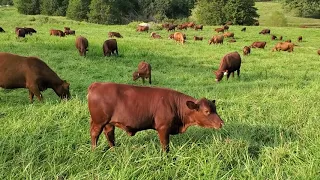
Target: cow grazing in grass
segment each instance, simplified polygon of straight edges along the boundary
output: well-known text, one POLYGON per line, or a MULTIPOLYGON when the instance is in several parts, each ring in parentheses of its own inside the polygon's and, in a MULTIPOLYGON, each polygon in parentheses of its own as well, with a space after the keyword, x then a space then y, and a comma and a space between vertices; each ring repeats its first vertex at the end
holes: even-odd
POLYGON ((172 25, 168 25, 170 26, 167 28, 168 33, 170 31, 175 31, 175 29, 178 25, 171 24, 172 25))
POLYGON ((203 25, 195 25, 194 29, 196 30, 200 30, 198 29, 203 30, 203 25))
POLYGON ((222 35, 215 35, 217 36, 213 36, 209 41, 209 45, 212 44, 223 44, 224 38, 224 36, 222 35))
POLYGON ((276 44, 275 47, 271 50, 274 51, 284 51, 293 52, 294 46, 294 44, 293 43, 285 42, 280 42, 276 44))
POLYGON ((264 29, 260 31, 259 34, 270 34, 270 29, 264 29))
POLYGON ((202 41, 203 39, 203 37, 194 36, 194 40, 197 41, 202 41))
POLYGON ((17 29, 16 34, 18 39, 19 38, 22 37, 20 38, 25 38, 25 34, 26 36, 24 28, 19 28, 21 29, 17 29))
POLYGON ((302 42, 302 36, 299 36, 298 38, 298 42, 302 42))
POLYGON ((37 57, 25 57, 13 54, 7 53, 0 53, 0 87, 7 89, 26 88, 29 90, 29 95, 30 101, 32 104, 34 95, 38 98, 39 101, 42 101, 43 97, 41 92, 49 88, 53 89, 58 96, 62 99, 71 97, 69 91, 69 83, 59 78, 59 76, 45 63, 37 57))
POLYGON ((154 39, 161 39, 162 37, 158 34, 157 34, 154 32, 152 32, 150 36, 151 37, 154 39))
POLYGON ((55 36, 64 37, 65 35, 65 33, 63 31, 59 30, 51 29, 49 32, 51 37, 51 35, 55 36))
POLYGON ((180 32, 175 32, 174 35, 174 40, 181 43, 182 44, 186 43, 185 42, 185 38, 186 40, 185 34, 184 34, 180 32))
POLYGON ((108 37, 111 38, 115 37, 119 38, 123 38, 123 36, 118 32, 108 32, 108 37))
POLYGON ((144 85, 145 82, 145 78, 149 79, 149 84, 153 83, 152 82, 151 77, 151 69, 152 69, 150 64, 144 61, 141 61, 138 65, 138 69, 133 74, 133 81, 135 81, 139 78, 141 78, 143 82, 144 85))
POLYGON ((169 145, 170 135, 174 135, 184 133, 189 126, 196 125, 207 128, 220 129, 224 123, 217 113, 215 100, 209 100, 205 98, 197 99, 177 91, 171 89, 152 87, 143 87, 124 84, 108 83, 92 83, 88 89, 88 106, 90 114, 90 132, 92 149, 96 148, 99 136, 103 130, 110 147, 115 146, 115 126, 127 132, 128 136, 134 136, 137 132, 149 129, 153 129, 157 131, 163 151, 169 152, 169 145))
POLYGON ((260 48, 264 49, 266 45, 266 42, 264 41, 256 41, 255 43, 254 41, 250 47, 253 48, 260 48))
POLYGON ((234 33, 232 32, 226 32, 222 35, 226 38, 227 37, 234 37, 234 33))
POLYGON ((245 27, 240 30, 243 32, 247 31, 246 30, 246 27, 245 27))
POLYGON ((214 29, 217 33, 222 32, 223 33, 224 32, 224 28, 217 28, 215 29, 214 29))
POLYGON ((88 40, 84 37, 82 36, 80 36, 76 38, 76 40, 75 45, 79 52, 80 56, 86 56, 86 52, 89 50, 87 49, 89 44, 88 45, 88 40))
POLYGON ((111 56, 109 55, 114 54, 118 56, 118 48, 116 39, 108 39, 110 40, 106 40, 103 44, 103 50, 104 56, 111 56))
POLYGON ((283 36, 281 36, 280 35, 279 40, 282 40, 283 38, 283 36))
POLYGON ((246 46, 243 48, 243 55, 248 55, 252 52, 251 51, 250 47, 246 46))
POLYGON ((227 54, 222 58, 220 62, 220 66, 218 70, 214 72, 216 76, 216 82, 218 82, 222 79, 224 74, 228 75, 227 76, 227 81, 228 79, 231 73, 232 74, 234 78, 234 71, 237 71, 238 78, 240 74, 241 60, 240 54, 237 52, 233 52, 227 54))
POLYGON ((271 40, 276 40, 278 38, 274 35, 271 35, 271 40))
POLYGON ((138 26, 136 30, 136 31, 141 32, 147 32, 147 34, 149 30, 149 26, 138 26))

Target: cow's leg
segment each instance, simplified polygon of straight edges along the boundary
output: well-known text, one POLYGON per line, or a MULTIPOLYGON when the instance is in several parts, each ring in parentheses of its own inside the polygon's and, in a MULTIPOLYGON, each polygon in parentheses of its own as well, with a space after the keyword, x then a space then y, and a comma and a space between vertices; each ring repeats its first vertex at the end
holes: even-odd
POLYGON ((91 118, 90 126, 90 130, 91 142, 92 150, 94 150, 96 148, 99 136, 101 133, 103 129, 103 126, 105 125, 99 124, 94 123, 92 119, 91 118))
POLYGON ((234 70, 232 73, 232 77, 234 78, 234 70))
POLYGON ((111 124, 106 124, 104 127, 104 133, 108 141, 110 147, 111 147, 115 146, 115 136, 114 132, 115 130, 115 126, 111 124))
MULTIPOLYGON (((37 97, 39 101, 42 101, 43 99, 42 95, 38 87, 36 86, 31 86, 27 88, 29 89, 30 92, 31 90, 31 94, 32 93, 37 97)), ((28 94, 30 95, 30 93, 28 94)))
POLYGON ((165 128, 157 130, 158 132, 158 134, 160 141, 163 151, 168 152, 169 152, 169 133, 168 129, 165 128))
POLYGON ((34 102, 33 101, 34 93, 33 95, 32 91, 29 90, 29 95, 30 103, 34 102))
POLYGON ((118 56, 118 48, 114 51, 116 51, 116 55, 118 56))
POLYGON ((240 77, 240 69, 238 69, 237 72, 237 76, 240 77))
POLYGON ((150 72, 149 80, 149 84, 153 83, 150 81, 152 81, 151 78, 151 74, 150 72))
POLYGON ((227 74, 227 81, 229 79, 231 72, 228 71, 227 74))

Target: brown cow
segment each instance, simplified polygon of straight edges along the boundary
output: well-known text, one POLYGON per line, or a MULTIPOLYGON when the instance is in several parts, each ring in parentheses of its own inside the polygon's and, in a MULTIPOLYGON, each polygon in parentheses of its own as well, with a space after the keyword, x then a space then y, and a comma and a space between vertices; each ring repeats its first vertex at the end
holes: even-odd
POLYGON ((188 26, 188 24, 180 24, 182 25, 178 25, 177 28, 179 30, 183 30, 183 29, 187 30, 188 26))
POLYGON ((187 25, 187 27, 192 28, 194 28, 195 24, 194 22, 190 22, 186 23, 187 25))
POLYGON ((288 42, 291 43, 291 39, 289 39, 284 42, 288 42))
POLYGON ((71 97, 69 91, 69 84, 65 81, 60 79, 58 75, 45 63, 37 57, 25 57, 13 54, 7 53, 0 53, 0 87, 7 89, 25 88, 29 89, 29 94, 30 102, 32 103, 35 94, 39 101, 42 101, 43 97, 41 92, 48 88, 52 88, 58 96, 62 99, 71 97))
POLYGON ((254 26, 259 26, 259 22, 260 21, 256 20, 255 19, 254 26))
POLYGON ((264 29, 260 31, 259 34, 270 34, 270 29, 264 29))
POLYGON ((228 75, 227 76, 227 81, 229 77, 232 72, 233 78, 234 76, 234 71, 237 71, 238 78, 240 74, 241 60, 240 54, 237 52, 233 52, 225 55, 221 60, 219 69, 215 72, 214 72, 216 76, 216 82, 218 82, 222 79, 224 74, 228 75))
POLYGON ((196 41, 200 40, 201 42, 203 39, 203 37, 194 36, 194 40, 196 41))
POLYGON ((169 23, 165 23, 163 24, 162 25, 163 28, 168 28, 170 24, 169 23))
POLYGON ((271 35, 271 40, 274 40, 278 38, 274 35, 271 35))
POLYGON ((169 39, 174 39, 174 34, 170 34, 168 38, 169 39))
POLYGON ((108 39, 110 40, 106 40, 103 45, 103 50, 104 56, 111 56, 109 55, 114 54, 118 56, 118 48, 116 39, 108 39))
POLYGON ((149 26, 139 26, 139 24, 136 30, 136 31, 141 32, 146 31, 148 34, 149 26))
POLYGON ((63 37, 65 36, 65 33, 63 31, 59 30, 51 29, 49 32, 51 37, 51 35, 63 37))
POLYGON ((195 25, 194 29, 196 30, 200 29, 203 30, 203 25, 195 25))
POLYGON ((283 38, 283 36, 281 36, 280 35, 279 40, 282 40, 283 38))
POLYGON ((228 42, 232 43, 237 41, 235 40, 237 39, 231 38, 233 39, 228 40, 228 42))
POLYGON ((279 44, 278 42, 272 50, 273 51, 285 51, 292 52, 294 48, 294 44, 293 43, 283 42, 279 42, 279 44))
POLYGON ((240 30, 243 32, 247 31, 246 30, 246 27, 245 27, 240 30))
POLYGON ((22 28, 18 29, 17 29, 16 33, 18 39, 20 37, 25 38, 25 30, 22 28))
POLYGON ((86 52, 88 51, 87 47, 88 49, 88 40, 84 37, 80 36, 76 38, 76 40, 75 45, 79 52, 80 56, 86 56, 86 52))
POLYGON ((118 32, 108 32, 108 37, 111 38, 115 37, 122 38, 124 37, 118 32))
POLYGON ((248 55, 252 52, 251 51, 250 47, 246 46, 243 48, 243 55, 248 55))
POLYGON ((230 32, 226 32, 222 35, 225 37, 234 37, 234 33, 230 32))
POLYGON ((128 133, 128 135, 133 136, 138 132, 143 130, 152 129, 157 130, 162 148, 165 152, 169 152, 169 136, 185 132, 189 126, 196 125, 207 128, 211 128, 218 129, 222 127, 224 123, 217 113, 216 108, 215 100, 207 100, 206 98, 196 99, 192 97, 171 89, 151 87, 143 87, 124 84, 108 83, 92 83, 88 89, 88 106, 90 114, 90 132, 92 149, 96 148, 99 136, 103 130, 110 147, 115 146, 115 127, 121 128, 128 133))
POLYGON ((5 32, 3 28, 1 26, 0 28, 0 32, 5 32))
POLYGON ((158 39, 163 38, 158 34, 157 34, 154 32, 152 32, 150 37, 155 38, 153 39, 158 39))
POLYGON ((75 30, 68 30, 64 33, 67 35, 75 35, 75 30))
POLYGON ((224 32, 224 28, 216 28, 215 30, 217 33, 222 32, 223 33, 224 32))
POLYGON ((175 31, 175 29, 178 25, 171 24, 172 25, 168 25, 170 26, 167 28, 168 33, 170 31, 175 31))
POLYGON ((302 36, 299 36, 298 38, 298 42, 302 42, 302 36))
POLYGON ((70 28, 70 27, 64 27, 64 31, 72 30, 70 28))
POLYGON ((209 41, 209 45, 213 43, 214 44, 223 44, 224 36, 222 35, 215 35, 217 36, 213 36, 209 41))
POLYGON ((31 34, 36 33, 38 32, 34 29, 32 28, 31 28, 24 27, 23 29, 25 30, 25 34, 33 35, 31 34))
POLYGON ((263 50, 266 45, 266 42, 262 41, 264 42, 257 41, 251 44, 253 45, 249 46, 252 48, 263 48, 263 50))
POLYGON ((149 84, 151 84, 151 69, 152 69, 150 64, 144 61, 141 61, 138 65, 138 70, 133 73, 133 81, 135 81, 139 78, 141 77, 141 78, 143 82, 144 85, 145 82, 145 78, 149 79, 149 84))
POLYGON ((181 43, 182 44, 186 43, 185 42, 185 38, 186 40, 185 36, 186 35, 180 32, 175 32, 174 35, 174 40, 181 43))
POLYGON ((228 30, 229 28, 229 26, 228 25, 224 25, 222 28, 225 30, 228 30))

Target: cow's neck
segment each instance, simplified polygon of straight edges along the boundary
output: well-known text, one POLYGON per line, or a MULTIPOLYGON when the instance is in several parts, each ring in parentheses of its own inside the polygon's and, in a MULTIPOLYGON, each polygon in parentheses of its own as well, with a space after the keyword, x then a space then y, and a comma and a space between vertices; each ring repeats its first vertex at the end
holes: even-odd
POLYGON ((183 126, 179 127, 179 131, 180 133, 184 133, 187 129, 189 127, 193 125, 196 125, 196 121, 195 123, 190 116, 192 110, 189 109, 186 104, 187 101, 191 101, 195 102, 197 101, 196 99, 186 95, 181 95, 183 96, 179 97, 179 116, 181 120, 183 126))

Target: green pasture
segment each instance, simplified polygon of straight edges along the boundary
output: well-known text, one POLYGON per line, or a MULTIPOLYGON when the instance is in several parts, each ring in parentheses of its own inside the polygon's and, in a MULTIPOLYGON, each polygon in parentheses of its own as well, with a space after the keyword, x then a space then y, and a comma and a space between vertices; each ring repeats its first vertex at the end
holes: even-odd
POLYGON ((150 38, 150 33, 139 33, 135 31, 135 25, 100 25, 71 21, 61 17, 31 16, 19 15, 14 8, 0 8, 0 26, 8 32, 0 34, 0 51, 13 53, 25 56, 37 56, 48 64, 62 79, 66 79, 70 84, 72 99, 68 101, 61 101, 50 88, 43 92, 44 102, 36 100, 32 105, 29 102, 27 89, 10 90, 0 89, 0 179, 83 179, 211 179, 320 179, 320 94, 320 59, 316 52, 320 47, 319 40, 320 30, 315 28, 273 27, 247 27, 247 32, 241 32, 242 26, 231 26, 230 31, 235 33, 236 43, 229 43, 225 41, 223 45, 208 45, 209 38, 217 33, 212 30, 218 26, 205 26, 203 31, 188 30, 183 32, 187 35, 187 41, 184 46, 166 38, 171 34, 163 30, 153 29, 164 38, 157 41, 150 38), (219 130, 190 127, 186 133, 170 137, 170 152, 166 154, 162 152, 156 131, 151 130, 140 132, 131 137, 121 130, 116 128, 116 148, 109 149, 105 137, 101 134, 96 151, 91 151, 89 128, 89 116, 86 97, 88 86, 94 82, 115 82, 142 86, 141 80, 132 81, 132 75, 141 59, 149 62, 153 69, 153 86, 174 89, 197 98, 205 97, 216 100, 218 113, 225 122, 225 126, 219 130), (220 83, 215 83, 213 71, 217 70, 221 58, 227 53, 237 51, 241 54, 242 62, 240 78, 223 79, 220 83), (80 57, 75 47, 75 36, 69 36, 64 38, 49 36, 49 28, 63 29, 64 25, 76 30, 77 35, 85 36, 89 41, 89 51, 86 58, 80 57), (297 45, 292 53, 270 51, 278 41, 271 41, 271 36, 257 34, 262 28, 270 28, 272 34, 284 36, 284 40, 290 39, 297 45), (103 57, 102 46, 109 31, 119 31, 125 38, 118 39, 119 57, 103 57), (33 27, 39 32, 24 39, 17 39, 13 31, 16 26, 33 27), (255 41, 267 41, 266 49, 252 49, 251 55, 244 57, 241 49, 255 41), (203 36, 205 40, 195 42, 191 39, 194 35, 203 36), (303 42, 298 43, 296 38, 303 35, 303 42))

